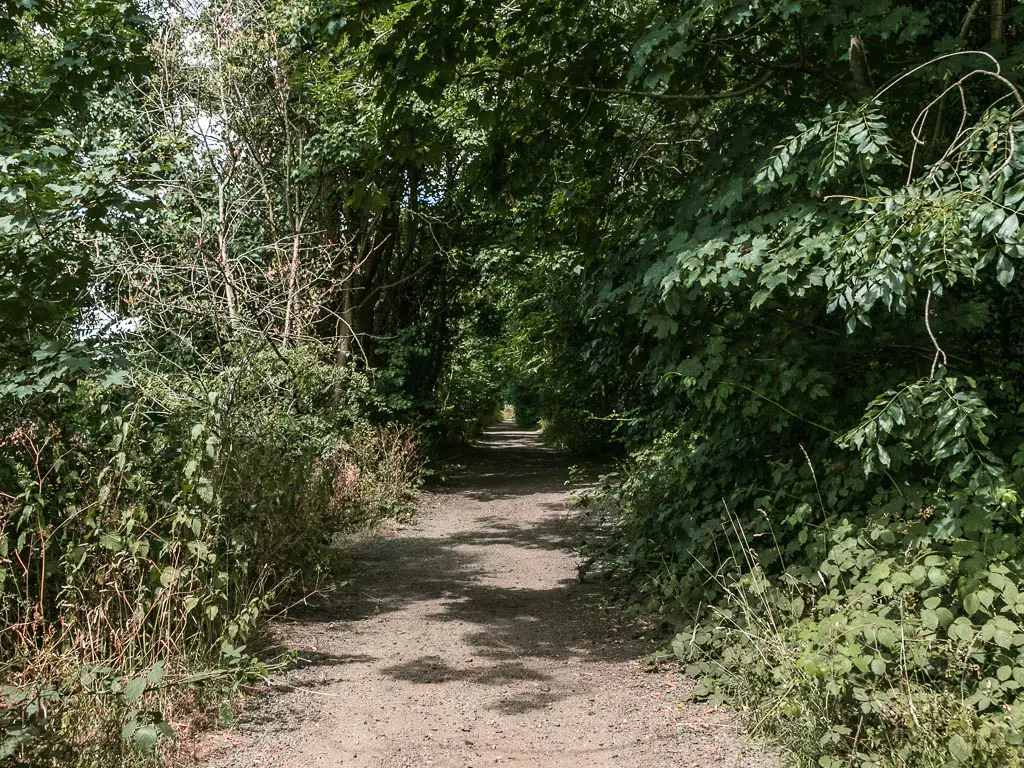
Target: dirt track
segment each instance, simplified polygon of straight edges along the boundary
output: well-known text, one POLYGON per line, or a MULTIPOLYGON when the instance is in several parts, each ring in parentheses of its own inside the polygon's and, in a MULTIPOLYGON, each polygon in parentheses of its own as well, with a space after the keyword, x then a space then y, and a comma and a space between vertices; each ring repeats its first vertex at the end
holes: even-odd
POLYGON ((571 550, 573 527, 565 458, 544 446, 535 434, 507 426, 489 430, 459 477, 444 492, 426 495, 419 524, 371 539, 359 554, 360 573, 334 602, 277 627, 278 640, 305 660, 254 706, 236 730, 215 736, 209 768, 303 768, 343 766, 385 768, 500 765, 579 768, 713 768, 731 766, 758 768, 777 765, 746 739, 726 712, 699 705, 677 705, 688 683, 674 672, 646 672, 634 659, 652 646, 635 625, 626 625, 599 607, 599 586, 578 583, 571 550))

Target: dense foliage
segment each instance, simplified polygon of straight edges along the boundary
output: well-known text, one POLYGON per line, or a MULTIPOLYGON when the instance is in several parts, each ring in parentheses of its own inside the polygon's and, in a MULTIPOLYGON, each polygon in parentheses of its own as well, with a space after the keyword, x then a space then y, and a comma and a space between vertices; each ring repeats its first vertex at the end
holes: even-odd
POLYGON ((9 690, 4 758, 31 764, 81 746, 83 734, 51 715, 105 690, 106 746, 164 744, 160 692, 206 668, 251 666, 244 639, 280 584, 324 561, 330 532, 402 510, 416 473, 414 432, 428 446, 467 438, 506 401, 555 442, 578 451, 617 447, 630 455, 592 500, 606 533, 588 544, 586 563, 620 575, 630 599, 678 633, 671 647, 709 695, 740 703, 804 765, 1017 765, 1024 761, 1020 688, 1024 683, 1024 549, 1020 260, 1024 157, 1023 8, 1000 1, 703 0, 692 3, 458 0, 300 2, 223 0, 141 14, 129 5, 57 0, 0 7, 0 207, 0 398, 0 608, 11 629, 0 643, 9 690))
POLYGON ((420 2, 383 8, 381 17, 346 17, 353 39, 373 39, 376 64, 392 75, 383 99, 462 105, 479 132, 468 183, 497 244, 515 251, 503 349, 514 364, 511 398, 565 445, 591 445, 614 430, 633 456, 597 499, 610 532, 588 554, 627 578, 632 599, 680 631, 673 650, 710 692, 747 704, 801 763, 820 765, 1011 765, 1021 761, 1019 687, 1024 681, 1020 616, 1020 340, 1017 280, 1021 191, 1020 9, 995 2, 910 4, 817 2, 581 3, 554 0, 538 4, 420 2))
MULTIPOLYGON (((316 80, 324 73, 294 56, 295 9, 226 4, 164 9, 146 16, 131 4, 71 0, 51 3, 8 3, 0 11, 0 175, 0 606, 0 764, 21 766, 150 763, 175 750, 170 716, 218 687, 266 673, 246 647, 265 612, 317 587, 330 572, 336 534, 409 512, 421 465, 419 442, 447 431, 432 404, 434 385, 458 359, 443 332, 460 317, 412 275, 446 266, 434 241, 418 248, 407 232, 415 204, 401 186, 361 203, 350 186, 383 182, 369 102, 354 105, 316 80), (358 106, 369 124, 363 148, 330 145, 331 118, 346 122, 358 106), (370 305, 407 313, 389 324, 358 315, 370 305)), ((465 399, 443 416, 463 425, 465 399)))

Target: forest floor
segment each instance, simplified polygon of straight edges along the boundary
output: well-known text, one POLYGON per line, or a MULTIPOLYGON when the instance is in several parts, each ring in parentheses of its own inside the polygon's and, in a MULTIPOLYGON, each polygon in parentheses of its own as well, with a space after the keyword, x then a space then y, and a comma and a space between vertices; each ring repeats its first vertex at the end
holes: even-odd
POLYGON ((568 459, 544 445, 537 435, 506 424, 489 430, 444 490, 425 495, 417 524, 383 530, 359 545, 355 578, 330 600, 274 626, 275 641, 299 654, 300 665, 272 682, 269 692, 252 701, 236 727, 212 735, 203 746, 209 768, 314 768, 320 766, 403 768, 509 765, 561 768, 710 768, 723 767, 766 768, 778 762, 748 738, 727 710, 679 702, 690 683, 671 668, 650 670, 637 660, 666 641, 607 607, 607 585, 579 582, 571 549, 581 530, 566 483, 568 459))

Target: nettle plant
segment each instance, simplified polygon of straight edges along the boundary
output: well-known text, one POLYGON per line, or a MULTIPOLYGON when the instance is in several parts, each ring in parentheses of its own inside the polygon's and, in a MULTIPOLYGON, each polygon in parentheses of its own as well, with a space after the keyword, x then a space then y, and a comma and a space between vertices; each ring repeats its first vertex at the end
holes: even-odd
POLYGON ((150 753, 160 737, 174 737, 161 714, 163 693, 190 681, 197 665, 211 661, 218 666, 213 675, 227 676, 254 663, 245 653, 245 640, 271 599, 241 539, 231 535, 217 490, 224 424, 217 394, 211 394, 190 423, 155 416, 151 408, 82 381, 61 424, 28 421, 12 430, 2 441, 4 490, 0 495, 0 604, 5 624, 0 636, 4 736, 0 741, 0 757, 42 763, 63 757, 86 764, 137 750, 150 753))

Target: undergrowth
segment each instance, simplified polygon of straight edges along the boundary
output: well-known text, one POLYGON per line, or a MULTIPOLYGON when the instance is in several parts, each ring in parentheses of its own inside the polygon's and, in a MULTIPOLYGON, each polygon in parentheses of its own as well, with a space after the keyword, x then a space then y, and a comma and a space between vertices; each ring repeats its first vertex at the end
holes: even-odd
POLYGON ((241 682, 264 677, 268 670, 248 646, 269 609, 311 588, 330 571, 334 535, 409 511, 420 472, 415 437, 406 427, 372 427, 361 415, 371 390, 363 377, 319 362, 310 351, 292 350, 286 367, 274 356, 247 356, 244 365, 203 381, 141 374, 117 388, 80 380, 53 409, 40 402, 13 407, 3 424, 0 500, 0 670, 3 700, 0 716, 0 766, 144 766, 161 764, 198 710, 241 682), (292 370, 303 370, 301 381, 288 381, 292 370), (280 396, 286 381, 292 396, 280 396))
MULTIPOLYGON (((1022 298, 1013 263, 1023 254, 1020 204, 1024 198, 1021 110, 990 102, 989 90, 967 93, 960 81, 960 95, 979 106, 934 161, 901 149, 892 108, 879 97, 824 110, 821 119, 802 122, 757 163, 748 229, 722 227, 680 234, 648 276, 659 291, 650 306, 667 306, 677 291, 679 340, 659 351, 664 364, 651 388, 669 405, 633 409, 620 422, 635 447, 619 482, 605 484, 594 507, 607 516, 606 535, 591 542, 588 558, 625 575, 633 604, 661 616, 676 630, 673 654, 701 684, 696 694, 742 707, 755 730, 775 736, 796 766, 873 768, 909 766, 1015 766, 1024 764, 1024 581, 1024 444, 1019 315, 1022 298), (705 317, 688 317, 696 305, 705 317)), ((971 70, 1021 105, 1024 101, 988 53, 993 70, 971 70)), ((913 120, 929 119, 929 104, 913 120)))
POLYGON ((764 483, 771 476, 786 482, 777 494, 719 484, 700 493, 692 486, 710 452, 705 440, 669 436, 634 454, 623 476, 609 476, 589 504, 604 532, 590 540, 585 552, 590 561, 626 576, 628 598, 638 609, 662 616, 677 632, 671 652, 699 684, 694 696, 739 707, 754 730, 780 743, 795 766, 1011 766, 1024 764, 1024 707, 1017 697, 1024 681, 1024 600, 1019 575, 1024 560, 1019 499, 1009 476, 979 464, 965 482, 930 488, 903 481, 897 488, 866 482, 859 463, 847 461, 839 448, 824 466, 804 461, 759 467, 764 483))

